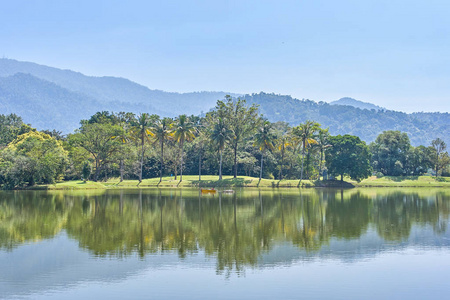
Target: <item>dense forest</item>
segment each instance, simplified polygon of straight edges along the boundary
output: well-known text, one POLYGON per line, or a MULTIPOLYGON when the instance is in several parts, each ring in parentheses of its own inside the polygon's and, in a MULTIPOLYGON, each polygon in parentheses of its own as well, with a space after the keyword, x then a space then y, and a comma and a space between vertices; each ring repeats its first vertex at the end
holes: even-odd
POLYGON ((240 96, 250 104, 258 104, 260 112, 271 122, 286 122, 292 127, 309 120, 314 120, 330 130, 331 135, 354 134, 367 143, 373 142, 384 131, 397 130, 408 134, 412 146, 429 145, 433 139, 439 138, 448 144, 450 133, 450 113, 429 113, 419 112, 411 114, 388 110, 366 103, 347 98, 332 103, 320 102, 305 99, 301 100, 287 96, 260 92, 256 94, 242 95, 218 92, 171 93, 158 90, 153 90, 123 78, 107 77, 91 77, 73 71, 58 69, 27 62, 23 62, 7 59, 0 59, 0 113, 5 114, 14 113, 22 117, 25 123, 29 123, 39 130, 56 128, 65 134, 72 133, 78 128, 79 120, 87 119, 98 111, 123 111, 135 113, 148 112, 164 117, 175 118, 181 114, 194 115, 204 115, 216 106, 216 101, 229 94, 235 99, 240 96))
POLYGON ((214 108, 203 116, 181 115, 175 118, 161 117, 155 114, 142 113, 138 115, 128 112, 115 113, 104 111, 96 113, 89 118, 80 122, 80 126, 73 134, 65 135, 55 129, 39 131, 24 123, 20 116, 13 114, 0 116, 0 184, 8 190, 38 184, 48 184, 56 181, 79 179, 99 181, 114 177, 125 179, 139 179, 170 176, 183 181, 183 174, 200 174, 219 175, 219 181, 223 174, 238 176, 243 175, 275 179, 299 179, 299 185, 303 179, 321 180, 324 173, 342 179, 346 176, 359 181, 374 173, 378 176, 391 175, 421 175, 427 173, 448 176, 450 160, 444 140, 436 138, 428 145, 412 146, 407 133, 398 131, 384 131, 369 145, 354 135, 331 135, 332 128, 327 128, 315 121, 307 120, 292 127, 286 122, 271 122, 264 118, 255 104, 248 105, 245 99, 236 99, 227 95, 223 100, 219 100, 214 108))

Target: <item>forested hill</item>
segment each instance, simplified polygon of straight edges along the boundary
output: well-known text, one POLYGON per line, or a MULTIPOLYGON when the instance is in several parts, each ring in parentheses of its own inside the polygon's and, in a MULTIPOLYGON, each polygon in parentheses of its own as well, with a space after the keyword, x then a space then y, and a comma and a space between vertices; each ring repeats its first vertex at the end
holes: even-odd
MULTIPOLYGON (((198 114, 203 111, 206 111, 213 107, 218 99, 223 99, 225 95, 230 93, 220 92, 204 92, 178 93, 166 92, 159 90, 153 90, 124 78, 110 77, 99 77, 87 76, 77 72, 50 67, 29 62, 23 62, 10 59, 0 59, 0 80, 4 81, 4 77, 12 76, 19 73, 28 74, 56 85, 64 89, 69 93, 77 93, 85 99, 93 99, 104 107, 104 110, 108 110, 115 106, 123 107, 123 111, 143 112, 147 111, 164 115, 174 117, 180 114, 198 114), (127 104, 134 109, 126 109, 127 104), (141 108, 135 110, 136 106, 141 108)), ((66 102, 64 98, 60 98, 61 103, 66 102)), ((35 91, 38 95, 41 91, 37 89, 35 91)), ((4 93, 4 92, 0 94, 0 100, 4 93)), ((45 99, 40 100, 45 104, 45 99)), ((43 89, 48 85, 45 83, 43 89)), ((66 103, 72 105, 77 103, 66 103)))
MULTIPOLYGON (((157 90, 153 90, 123 78, 107 77, 90 77, 73 71, 54 68, 32 63, 0 58, 0 114, 14 113, 22 117, 24 121, 39 129, 54 129, 69 133, 79 127, 79 121, 88 118, 98 111, 121 111, 138 113, 145 112, 162 116, 174 117, 181 114, 196 115, 209 111, 219 99, 223 99, 226 92, 171 93, 157 90)), ((381 109, 362 109, 347 105, 335 105, 307 100, 298 100, 288 96, 270 94, 262 93, 243 96, 248 102, 258 104, 262 113, 271 121, 285 121, 294 126, 306 120, 313 120, 321 123, 323 127, 329 127, 332 134, 354 134, 368 142, 373 141, 379 133, 385 130, 400 130, 408 133, 413 145, 429 145, 432 139, 439 137, 450 144, 450 117, 448 113, 417 113, 409 114, 381 109)))
POLYGON ((410 114, 388 110, 372 110, 356 108, 352 106, 342 105, 333 105, 323 102, 318 103, 310 100, 300 100, 287 96, 263 93, 258 94, 246 95, 245 98, 248 103, 258 104, 262 113, 271 121, 285 121, 292 125, 298 124, 308 120, 313 120, 322 124, 322 127, 329 127, 330 133, 334 135, 341 134, 352 134, 358 136, 367 142, 371 142, 381 133, 386 130, 398 130, 408 133, 412 144, 416 146, 421 145, 429 145, 433 139, 439 137, 450 144, 450 113, 416 113, 410 114))

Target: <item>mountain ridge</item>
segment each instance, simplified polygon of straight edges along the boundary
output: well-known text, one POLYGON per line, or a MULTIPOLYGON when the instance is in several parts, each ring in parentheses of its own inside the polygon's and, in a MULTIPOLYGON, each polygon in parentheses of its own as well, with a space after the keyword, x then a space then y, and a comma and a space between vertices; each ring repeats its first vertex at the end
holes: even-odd
MULTIPOLYGON (((146 112, 163 116, 174 117, 180 114, 198 115, 208 111, 214 107, 217 100, 223 99, 227 92, 204 92, 178 93, 153 90, 124 78, 114 77, 91 77, 69 70, 63 70, 31 63, 0 59, 0 114, 15 113, 23 117, 24 121, 39 129, 57 129, 69 134, 79 127, 79 121, 88 118, 97 111, 121 111, 137 113, 146 112)), ((439 137, 449 143, 450 129, 450 115, 446 113, 427 113, 419 112, 410 114, 384 109, 371 109, 314 101, 307 99, 299 100, 287 95, 260 92, 241 96, 250 104, 257 104, 262 114, 272 122, 283 121, 295 126, 307 120, 313 120, 322 124, 324 128, 330 127, 330 134, 353 134, 368 142, 373 141, 377 135, 386 130, 398 130, 408 133, 413 145, 429 145, 432 139, 439 137)), ((357 104, 365 102, 356 100, 357 104)), ((237 93, 231 96, 238 97, 237 93)))

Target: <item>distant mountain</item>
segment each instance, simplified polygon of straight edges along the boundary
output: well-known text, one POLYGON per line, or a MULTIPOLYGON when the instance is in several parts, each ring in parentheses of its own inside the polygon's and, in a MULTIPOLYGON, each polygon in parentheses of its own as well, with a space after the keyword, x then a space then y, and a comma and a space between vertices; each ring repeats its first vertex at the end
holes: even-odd
MULTIPOLYGON (((223 99, 225 95, 231 93, 219 92, 206 92, 176 93, 153 90, 124 78, 110 77, 97 77, 87 76, 80 73, 69 70, 63 70, 28 62, 22 62, 10 59, 0 59, 0 77, 5 77, 14 75, 18 73, 29 74, 57 85, 65 89, 69 92, 73 92, 81 94, 90 99, 94 99, 99 103, 104 104, 104 110, 109 109, 111 103, 122 103, 125 109, 127 104, 134 106, 143 107, 132 112, 143 112, 156 113, 165 116, 173 117, 182 114, 197 114, 202 111, 206 111, 213 107, 218 99, 223 99)), ((131 111, 129 108, 125 111, 131 111)))
POLYGON ((352 106, 342 105, 333 105, 323 102, 316 102, 309 100, 298 100, 290 96, 262 93, 256 94, 248 95, 244 96, 248 103, 258 104, 261 111, 267 119, 273 122, 278 121, 283 121, 295 126, 307 120, 312 120, 320 123, 325 128, 329 128, 331 135, 344 134, 352 134, 358 136, 363 140, 367 142, 374 141, 379 134, 387 130, 399 130, 407 133, 410 138, 411 142, 414 146, 423 145, 429 146, 431 141, 438 137, 442 139, 448 144, 450 141, 450 113, 417 113, 409 114, 401 112, 386 110, 371 110, 356 108, 352 106))
POLYGON ((330 102, 330 105, 344 105, 351 106, 356 108, 365 109, 372 110, 370 109, 381 110, 385 110, 385 108, 375 105, 371 103, 360 101, 352 98, 346 97, 345 97, 338 100, 330 102))
MULTIPOLYGON (((79 121, 88 118, 98 111, 131 112, 138 113, 145 112, 173 117, 183 113, 197 115, 208 111, 215 106, 217 99, 223 99, 227 93, 219 92, 171 93, 157 90, 153 90, 123 78, 107 77, 92 77, 68 70, 63 70, 26 62, 20 62, 8 59, 0 59, 0 114, 16 113, 22 117, 24 121, 39 129, 56 129, 68 134, 79 127, 79 121)), ((450 113, 416 113, 410 114, 382 109, 369 103, 370 109, 354 107, 354 105, 333 105, 328 103, 294 99, 290 96, 262 93, 242 96, 250 104, 257 104, 266 118, 273 122, 283 121, 295 126, 307 120, 314 120, 329 128, 331 134, 353 134, 368 142, 374 141, 378 134, 386 130, 399 130, 408 133, 413 145, 429 145, 432 139, 439 137, 450 144, 450 113)), ((342 103, 365 103, 353 99, 349 102, 341 100, 336 101, 342 103)))

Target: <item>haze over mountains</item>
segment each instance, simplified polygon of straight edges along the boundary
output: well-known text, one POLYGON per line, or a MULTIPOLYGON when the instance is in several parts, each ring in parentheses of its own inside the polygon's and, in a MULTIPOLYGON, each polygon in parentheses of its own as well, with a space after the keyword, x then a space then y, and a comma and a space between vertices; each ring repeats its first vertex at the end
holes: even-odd
MULTIPOLYGON (((174 117, 184 113, 197 115, 208 111, 215 106, 216 101, 224 98, 227 92, 206 92, 176 93, 153 90, 123 78, 111 77, 91 77, 69 70, 63 70, 28 62, 24 62, 8 59, 0 59, 0 114, 16 113, 33 126, 39 129, 54 129, 69 133, 79 127, 79 121, 88 118, 98 111, 122 111, 138 113, 145 112, 162 116, 174 117)), ((241 96, 249 103, 259 105, 261 113, 271 121, 285 121, 295 126, 306 120, 314 120, 329 128, 331 134, 354 134, 369 142, 374 140, 378 134, 385 130, 400 130, 408 133, 413 145, 429 145, 432 139, 439 137, 449 143, 450 131, 450 113, 416 113, 410 114, 387 110, 378 106, 349 98, 345 98, 329 103, 295 99, 290 96, 262 93, 241 96)), ((241 95, 230 94, 236 98, 241 95)))

